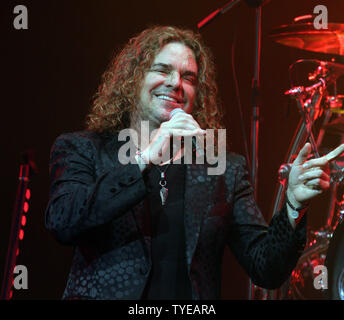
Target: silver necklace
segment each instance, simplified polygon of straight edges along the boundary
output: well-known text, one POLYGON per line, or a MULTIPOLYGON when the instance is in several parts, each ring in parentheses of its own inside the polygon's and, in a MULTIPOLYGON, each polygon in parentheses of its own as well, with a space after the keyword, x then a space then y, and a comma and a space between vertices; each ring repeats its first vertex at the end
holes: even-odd
POLYGON ((161 188, 160 191, 160 195, 162 206, 164 206, 166 202, 168 195, 168 188, 166 188, 167 185, 166 174, 165 174, 171 163, 169 163, 165 169, 166 170, 162 171, 156 166, 153 166, 159 171, 160 175, 160 179, 159 184, 161 188))

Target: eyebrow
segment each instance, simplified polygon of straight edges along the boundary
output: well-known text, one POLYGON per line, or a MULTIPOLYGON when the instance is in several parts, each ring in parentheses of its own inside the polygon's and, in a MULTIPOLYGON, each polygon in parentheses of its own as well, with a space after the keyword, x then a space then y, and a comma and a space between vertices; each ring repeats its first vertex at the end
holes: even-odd
MULTIPOLYGON (((173 66, 169 64, 161 63, 157 63, 152 65, 152 68, 159 67, 163 67, 164 69, 171 70, 173 69, 173 66)), ((183 72, 183 75, 190 75, 195 77, 196 78, 197 78, 197 74, 195 72, 188 70, 187 70, 183 72)))

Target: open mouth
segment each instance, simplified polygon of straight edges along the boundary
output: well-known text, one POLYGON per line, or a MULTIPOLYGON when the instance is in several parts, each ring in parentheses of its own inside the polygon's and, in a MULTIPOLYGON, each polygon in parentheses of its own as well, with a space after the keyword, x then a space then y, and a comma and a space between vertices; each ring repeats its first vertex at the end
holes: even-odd
POLYGON ((155 94, 154 96, 159 99, 162 100, 174 103, 175 104, 183 105, 183 101, 181 99, 162 94, 155 94))

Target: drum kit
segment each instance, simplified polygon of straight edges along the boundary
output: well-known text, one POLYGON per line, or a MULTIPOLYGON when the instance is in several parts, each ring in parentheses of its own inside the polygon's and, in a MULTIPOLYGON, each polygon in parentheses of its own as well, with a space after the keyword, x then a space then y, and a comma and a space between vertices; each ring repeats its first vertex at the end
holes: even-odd
MULTIPOLYGON (((329 58, 325 61, 316 59, 301 59, 291 65, 290 70, 298 66, 306 66, 313 71, 305 75, 309 86, 297 86, 290 89, 284 93, 295 100, 301 116, 299 123, 285 159, 285 164, 280 167, 279 174, 280 183, 275 194, 274 212, 282 207, 285 184, 288 171, 297 151, 308 141, 312 144, 313 156, 318 157, 328 152, 338 144, 344 142, 344 95, 340 93, 339 79, 344 75, 344 64, 338 62, 344 55, 344 24, 334 23, 329 23, 327 29, 316 30, 313 23, 301 20, 292 24, 281 26, 273 30, 270 34, 271 39, 280 44, 314 53, 326 54, 329 58)), ((280 289, 274 292, 274 298, 281 299, 317 299, 344 300, 344 222, 342 223, 344 215, 344 157, 330 164, 331 183, 327 217, 325 224, 316 230, 309 228, 307 238, 307 245, 290 278, 280 289)))

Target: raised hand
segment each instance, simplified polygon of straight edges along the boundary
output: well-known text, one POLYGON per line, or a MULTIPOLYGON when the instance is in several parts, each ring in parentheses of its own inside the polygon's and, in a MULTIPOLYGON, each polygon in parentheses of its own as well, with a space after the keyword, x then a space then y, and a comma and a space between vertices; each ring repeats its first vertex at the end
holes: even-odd
POLYGON ((289 177, 287 195, 292 204, 296 207, 300 207, 315 197, 327 190, 330 186, 329 166, 329 162, 339 157, 344 151, 344 143, 329 153, 321 157, 307 161, 307 158, 311 152, 311 147, 310 143, 306 143, 304 147, 300 151, 292 166, 292 168, 289 177))

